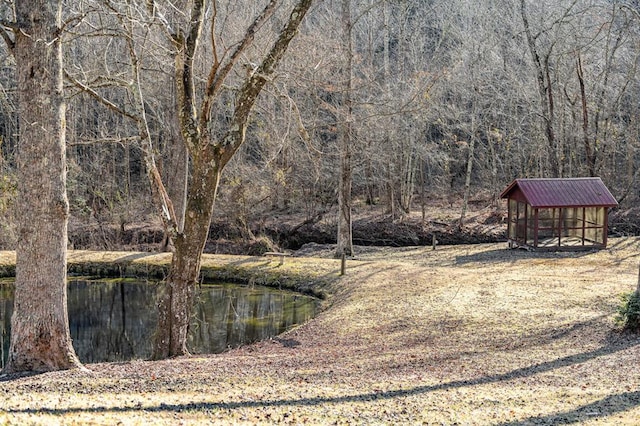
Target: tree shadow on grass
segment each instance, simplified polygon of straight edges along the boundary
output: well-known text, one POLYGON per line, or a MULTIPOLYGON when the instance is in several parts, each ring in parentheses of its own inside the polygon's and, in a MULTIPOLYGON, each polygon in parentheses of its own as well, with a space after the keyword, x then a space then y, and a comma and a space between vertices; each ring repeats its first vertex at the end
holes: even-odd
POLYGON ((630 391, 612 395, 579 407, 573 410, 557 413, 526 418, 526 419, 501 423, 495 426, 516 426, 529 424, 544 425, 563 425, 579 423, 589 420, 600 420, 605 417, 624 412, 640 405, 640 391, 630 391))
POLYGON ((615 265, 619 265, 626 261, 637 259, 640 255, 637 249, 639 239, 635 237, 627 237, 625 238, 621 238, 609 245, 607 250, 611 253, 617 256, 619 252, 628 253, 626 256, 617 258, 613 263, 615 265))
POLYGON ((636 237, 622 237, 618 238, 613 238, 609 239, 608 250, 625 250, 632 249, 634 252, 640 242, 640 240, 636 237))
MULTIPOLYGON (((292 399, 276 399, 251 401, 169 404, 160 404, 155 406, 127 407, 57 408, 36 408, 0 410, 12 414, 42 414, 63 415, 72 413, 131 412, 141 411, 150 412, 173 412, 211 410, 231 410, 245 408, 294 406, 318 406, 326 404, 337 404, 391 399, 426 394, 438 391, 483 385, 524 378, 569 366, 579 364, 640 345, 640 339, 634 338, 613 340, 597 349, 540 363, 499 374, 495 374, 467 380, 459 380, 433 385, 418 386, 406 389, 400 389, 341 396, 292 399)), ((573 423, 585 418, 604 417, 640 406, 640 391, 635 391, 612 395, 595 402, 567 412, 534 417, 518 422, 504 423, 504 426, 528 423, 543 423, 564 424, 573 423)))
POLYGON ((527 259, 554 259, 575 258, 587 256, 597 252, 593 250, 577 251, 529 251, 522 249, 511 249, 505 248, 503 249, 493 249, 467 255, 456 256, 455 261, 455 265, 463 265, 471 263, 478 263, 482 264, 493 263, 514 263, 520 260, 527 259))
MULTIPOLYGON (((597 249, 572 251, 570 250, 552 251, 530 251, 523 249, 515 249, 501 248, 499 249, 493 249, 467 255, 456 256, 455 261, 455 265, 463 265, 471 263, 514 263, 517 261, 525 259, 554 259, 577 258, 585 257, 600 252, 597 249)), ((612 254, 629 251, 635 245, 637 245, 639 240, 635 238, 621 238, 610 244, 606 250, 612 254)), ((620 264, 624 261, 633 258, 637 258, 640 254, 635 252, 617 260, 613 264, 620 264)))

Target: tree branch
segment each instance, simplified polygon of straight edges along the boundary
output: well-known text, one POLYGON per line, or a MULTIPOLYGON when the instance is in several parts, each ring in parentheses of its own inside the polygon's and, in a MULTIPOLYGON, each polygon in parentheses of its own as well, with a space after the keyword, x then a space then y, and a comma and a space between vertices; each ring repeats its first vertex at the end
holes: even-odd
POLYGON ((75 140, 71 142, 67 142, 67 146, 85 146, 110 143, 111 144, 117 144, 122 145, 129 142, 135 142, 140 140, 140 136, 132 136, 130 137, 116 137, 106 138, 87 140, 79 141, 81 140, 75 140))
POLYGON ((17 24, 3 20, 0 20, 0 35, 4 40, 9 50, 13 50, 15 45, 15 41, 11 37, 10 32, 6 29, 9 28, 15 30, 17 29, 17 24))
MULTIPOLYGON (((117 15, 122 27, 125 31, 125 38, 129 52, 131 72, 135 82, 129 86, 130 92, 134 97, 139 119, 136 121, 144 154, 144 158, 147 171, 151 184, 157 191, 157 201, 162 212, 163 223, 174 240, 178 232, 178 221, 172 201, 169 196, 156 163, 148 122, 145 110, 145 103, 142 88, 140 73, 141 64, 134 41, 133 16, 132 4, 128 2, 125 16, 117 15)), ((145 33, 141 43, 144 45, 147 38, 145 33)))
POLYGON ((295 36, 304 17, 312 4, 314 0, 299 0, 291 12, 289 19, 269 52, 253 74, 246 79, 238 95, 230 128, 220 142, 217 148, 221 159, 221 169, 228 162, 244 141, 246 125, 250 112, 267 80, 274 72, 277 65, 284 55, 291 41, 295 36))
MULTIPOLYGON (((271 0, 248 28, 244 37, 231 55, 228 61, 218 74, 219 66, 214 48, 214 53, 216 60, 211 68, 209 73, 206 91, 201 110, 200 127, 205 129, 210 119, 210 113, 215 96, 219 91, 228 75, 240 58, 242 53, 253 43, 257 32, 267 20, 274 12, 278 2, 277 0, 271 0)), ((215 35, 212 28, 212 37, 215 49, 215 35)))
POLYGON ((195 101, 195 92, 193 70, 193 66, 194 58, 202 28, 205 14, 204 0, 195 0, 192 10, 191 17, 189 21, 192 26, 186 36, 182 31, 178 30, 175 36, 174 41, 178 48, 176 56, 176 86, 178 114, 182 131, 183 137, 189 151, 195 153, 196 149, 196 145, 199 141, 200 130, 196 124, 197 116, 195 101))
POLYGON ((94 89, 79 81, 72 76, 64 69, 64 77, 71 83, 85 93, 86 93, 99 102, 111 110, 128 118, 134 121, 138 122, 141 118, 128 112, 123 109, 109 100, 105 98, 94 90, 94 89))

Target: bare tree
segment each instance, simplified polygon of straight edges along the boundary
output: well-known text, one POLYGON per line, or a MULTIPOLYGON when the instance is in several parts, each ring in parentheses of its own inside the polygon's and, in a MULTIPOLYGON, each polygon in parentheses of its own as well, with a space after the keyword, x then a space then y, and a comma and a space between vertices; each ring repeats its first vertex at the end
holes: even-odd
POLYGON ((338 191, 338 216, 336 257, 353 255, 352 224, 351 214, 352 214, 351 200, 352 196, 352 157, 353 107, 352 103, 353 79, 353 58, 351 4, 351 0, 343 0, 342 4, 343 54, 345 58, 344 70, 342 76, 344 83, 342 95, 343 100, 341 110, 343 119, 339 137, 341 141, 339 151, 340 161, 338 191))
POLYGON ((192 168, 188 186, 184 228, 181 232, 174 227, 173 237, 175 248, 163 295, 159 303, 159 322, 154 341, 153 358, 159 359, 188 353, 186 343, 191 313, 193 292, 199 276, 201 257, 206 241, 222 171, 244 142, 249 116, 258 96, 277 66, 297 32, 298 27, 312 4, 312 0, 297 0, 285 24, 268 51, 255 66, 249 63, 244 79, 235 95, 227 124, 215 134, 211 130, 212 113, 223 92, 223 87, 253 42, 258 31, 273 13, 280 2, 270 0, 249 26, 244 35, 234 48, 221 56, 219 41, 214 31, 218 4, 214 2, 212 6, 211 33, 211 50, 212 60, 208 68, 208 74, 201 101, 196 94, 194 62, 206 21, 206 1, 196 0, 188 12, 190 18, 187 26, 170 33, 177 51, 175 62, 178 114, 183 138, 191 159, 192 168))
POLYGON ((4 22, 0 31, 15 56, 19 99, 20 132, 18 166, 18 233, 16 277, 10 348, 4 372, 47 371, 82 367, 71 344, 67 307, 67 226, 69 207, 66 192, 65 135, 65 104, 63 96, 61 33, 61 14, 62 2, 58 0, 15 0, 15 23, 4 22), (13 30, 13 35, 6 31, 7 26, 13 30))

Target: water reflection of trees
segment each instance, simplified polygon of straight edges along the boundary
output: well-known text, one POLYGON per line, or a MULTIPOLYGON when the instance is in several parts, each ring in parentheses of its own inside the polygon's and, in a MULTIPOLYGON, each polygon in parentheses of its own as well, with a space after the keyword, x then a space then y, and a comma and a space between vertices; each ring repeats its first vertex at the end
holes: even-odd
MULTIPOLYGON (((151 353, 151 338, 156 322, 156 285, 145 282, 119 281, 92 281, 74 280, 69 283, 68 302, 71 335, 76 353, 84 363, 148 358, 151 353)), ((233 347, 274 336, 310 319, 315 313, 316 303, 314 299, 294 293, 258 287, 212 284, 201 286, 197 296, 196 307, 189 337, 189 349, 195 353, 218 353, 233 347)), ((10 322, 12 308, 13 290, 11 285, 0 283, 0 347, 2 364, 6 358, 9 346, 10 322)))
POLYGON ((248 287, 214 286, 204 286, 200 293, 189 342, 191 350, 197 353, 206 352, 220 352, 243 343, 258 341, 281 333, 295 325, 305 322, 314 315, 315 301, 311 298, 292 293, 248 287))
POLYGON ((0 369, 4 368, 6 358, 8 353, 10 342, 9 337, 10 325, 10 321, 12 310, 12 305, 13 293, 12 286, 8 283, 0 283, 0 369))
POLYGON ((69 296, 69 309, 70 327, 76 353, 83 362, 114 361, 135 358, 147 358, 151 350, 149 333, 155 325, 156 320, 155 297, 155 286, 146 283, 74 281, 70 283, 69 296))

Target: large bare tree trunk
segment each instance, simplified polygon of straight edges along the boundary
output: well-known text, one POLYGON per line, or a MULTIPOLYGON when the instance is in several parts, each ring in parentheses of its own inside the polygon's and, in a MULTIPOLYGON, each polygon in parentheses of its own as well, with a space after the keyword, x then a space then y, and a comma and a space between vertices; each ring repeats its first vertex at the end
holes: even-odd
POLYGON ((19 236, 16 250, 17 256, 14 306, 9 354, 5 372, 40 371, 67 369, 81 366, 72 346, 68 324, 66 271, 68 204, 66 193, 65 135, 65 105, 63 97, 62 56, 60 36, 61 2, 57 0, 15 0, 17 24, 13 49, 16 62, 19 100, 20 131, 18 165, 18 217, 19 236))
POLYGON ((194 165, 194 173, 190 181, 184 225, 184 232, 178 233, 174 243, 175 247, 170 270, 159 304, 159 322, 154 343, 153 358, 158 359, 181 355, 185 355, 189 353, 186 345, 192 312, 194 291, 200 274, 201 256, 207 239, 212 212, 220 177, 220 173, 215 170, 203 173, 206 169, 200 161, 196 161, 194 165))

